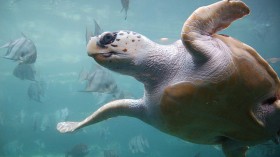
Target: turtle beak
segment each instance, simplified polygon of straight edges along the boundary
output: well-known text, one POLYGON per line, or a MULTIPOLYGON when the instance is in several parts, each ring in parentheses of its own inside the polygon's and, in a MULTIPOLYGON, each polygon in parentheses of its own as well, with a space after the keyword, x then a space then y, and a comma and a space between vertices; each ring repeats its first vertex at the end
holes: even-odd
POLYGON ((105 50, 109 47, 106 45, 108 45, 114 42, 116 38, 117 34, 117 32, 105 32, 98 36, 91 37, 88 43, 87 48, 88 55, 92 57, 96 56, 98 54, 102 54, 106 57, 110 56, 113 53, 109 53, 108 50, 105 50))
POLYGON ((97 44, 99 42, 99 38, 96 36, 92 37, 91 37, 87 45, 87 50, 88 56, 93 57, 99 53, 100 53, 100 52, 102 48, 102 47, 97 44))

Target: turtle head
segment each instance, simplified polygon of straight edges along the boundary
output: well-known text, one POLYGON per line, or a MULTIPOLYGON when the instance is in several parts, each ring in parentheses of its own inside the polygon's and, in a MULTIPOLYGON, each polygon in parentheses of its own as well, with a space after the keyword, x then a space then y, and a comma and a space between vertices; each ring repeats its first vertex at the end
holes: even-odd
POLYGON ((147 42, 141 42, 147 38, 137 33, 130 31, 119 31, 117 32, 105 32, 98 36, 92 37, 88 43, 87 47, 87 51, 89 56, 94 58, 99 64, 111 70, 124 74, 132 75, 130 71, 135 71, 136 66, 139 62, 139 58, 142 58, 144 52, 148 45, 147 42))

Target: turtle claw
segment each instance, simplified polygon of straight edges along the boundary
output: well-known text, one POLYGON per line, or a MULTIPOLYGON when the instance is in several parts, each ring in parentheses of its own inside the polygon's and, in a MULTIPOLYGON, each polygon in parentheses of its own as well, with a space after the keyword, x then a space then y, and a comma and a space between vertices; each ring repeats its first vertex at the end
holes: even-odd
POLYGON ((57 124, 57 130, 62 133, 72 132, 76 130, 79 126, 80 123, 78 122, 61 122, 57 124))

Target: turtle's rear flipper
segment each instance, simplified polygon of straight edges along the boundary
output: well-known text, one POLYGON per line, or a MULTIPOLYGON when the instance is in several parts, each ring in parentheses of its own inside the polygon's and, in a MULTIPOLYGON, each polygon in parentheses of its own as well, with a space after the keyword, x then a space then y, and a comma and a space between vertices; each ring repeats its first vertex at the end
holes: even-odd
POLYGON ((226 156, 227 157, 246 157, 246 151, 248 150, 248 146, 245 146, 241 145, 238 143, 231 140, 229 140, 225 141, 222 145, 222 149, 224 153, 226 156))
POLYGON ((244 3, 239 0, 224 0, 207 6, 201 7, 194 11, 194 12, 186 21, 183 26, 182 31, 181 37, 183 42, 187 49, 189 49, 191 54, 194 56, 206 57, 207 58, 209 57, 209 53, 215 52, 215 47, 219 47, 219 45, 215 45, 215 43, 212 39, 212 35, 221 30, 229 26, 233 21, 242 17, 246 15, 250 12, 249 8, 244 3))
POLYGON ((80 122, 61 122, 57 124, 57 130, 62 133, 72 132, 76 130, 77 129, 78 129, 80 122))

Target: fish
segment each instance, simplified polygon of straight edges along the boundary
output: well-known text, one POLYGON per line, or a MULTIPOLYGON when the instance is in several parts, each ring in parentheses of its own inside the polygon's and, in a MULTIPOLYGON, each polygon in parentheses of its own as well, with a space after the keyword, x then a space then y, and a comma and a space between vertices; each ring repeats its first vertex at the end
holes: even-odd
POLYGON ((121 0, 122 7, 121 12, 124 10, 125 12, 125 21, 127 18, 127 12, 129 8, 129 0, 121 0))
POLYGON ((67 121, 69 115, 69 111, 67 107, 56 111, 55 114, 55 116, 56 122, 65 121, 67 121))
POLYGON ((279 62, 280 62, 280 57, 278 58, 277 58, 273 57, 275 58, 270 58, 266 59, 268 62, 273 64, 279 62))
POLYGON ((69 150, 69 151, 65 153, 65 157, 85 157, 89 152, 88 146, 84 144, 78 144, 76 145, 69 150))
POLYGON ((96 20, 94 20, 95 26, 95 30, 93 35, 96 36, 100 35, 103 31, 103 30, 99 25, 96 20))
POLYGON ((111 149, 107 150, 104 150, 103 153, 104 157, 119 157, 117 152, 114 150, 109 150, 111 149))
POLYGON ((85 88, 80 92, 92 92, 105 93, 112 94, 116 92, 117 90, 117 86, 116 82, 110 73, 104 69, 100 66, 96 66, 95 70, 91 70, 85 78, 87 82, 85 88))
POLYGON ((129 148, 129 149, 133 154, 138 153, 145 153, 145 149, 146 149, 150 148, 149 143, 147 139, 140 135, 136 136, 132 138, 131 139, 128 144, 129 148))
POLYGON ((24 149, 24 147, 23 143, 17 140, 10 140, 9 142, 4 144, 1 149, 1 154, 4 154, 4 156, 22 156, 22 155, 24 152, 23 147, 24 149))
POLYGON ((260 154, 260 156, 271 157, 278 157, 280 154, 280 145, 278 144, 273 143, 275 142, 265 142, 267 143, 256 145, 258 146, 255 146, 256 153, 260 154))
POLYGON ((103 30, 99 25, 95 19, 94 18, 95 30, 93 34, 92 31, 89 30, 87 26, 86 29, 86 35, 85 33, 86 41, 86 45, 91 38, 92 37, 100 35, 103 31, 103 30))
POLYGON ((199 152, 195 154, 194 157, 200 157, 201 155, 200 154, 202 153, 199 152))
POLYGON ((17 61, 20 63, 31 64, 35 63, 35 62, 37 58, 37 52, 36 47, 32 40, 28 39, 24 34, 21 35, 23 36, 19 38, 7 43, 0 47, 1 48, 7 48, 7 51, 3 58, 12 60, 17 61))
POLYGON ((84 67, 80 72, 78 78, 78 82, 82 82, 88 79, 89 71, 87 71, 84 67))
POLYGON ((23 124, 25 120, 26 114, 26 112, 22 109, 20 112, 19 116, 19 120, 20 124, 23 124))
POLYGON ((50 123, 49 116, 48 115, 44 115, 41 122, 40 127, 40 129, 41 131, 45 131, 50 128, 50 123))
POLYGON ((103 127, 105 128, 101 128, 99 131, 99 132, 101 139, 105 141, 108 140, 108 136, 110 135, 110 132, 108 127, 103 127))
POLYGON ((34 100, 34 101, 42 103, 41 98, 42 97, 44 92, 44 88, 41 86, 39 82, 31 82, 28 88, 28 89, 27 93, 30 100, 34 100))
POLYGON ((33 141, 36 146, 40 148, 38 149, 45 149, 46 145, 45 147, 45 142, 39 139, 33 141))
POLYGON ((87 26, 86 28, 86 32, 85 36, 86 40, 86 46, 91 38, 92 36, 93 38, 93 34, 88 28, 87 26))
POLYGON ((13 73, 13 75, 18 78, 22 80, 28 80, 35 81, 35 76, 36 72, 34 68, 34 65, 32 64, 26 64, 20 63, 14 68, 13 73))

